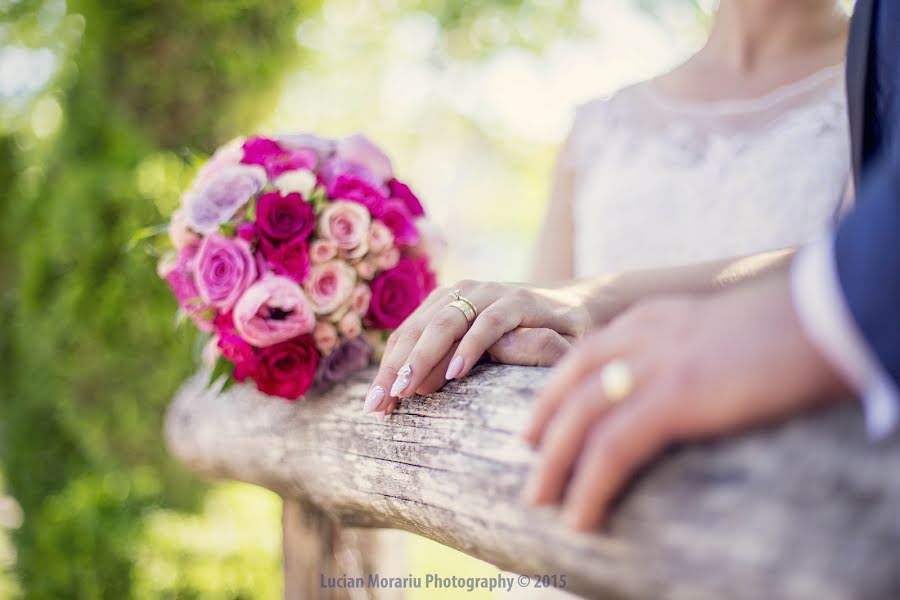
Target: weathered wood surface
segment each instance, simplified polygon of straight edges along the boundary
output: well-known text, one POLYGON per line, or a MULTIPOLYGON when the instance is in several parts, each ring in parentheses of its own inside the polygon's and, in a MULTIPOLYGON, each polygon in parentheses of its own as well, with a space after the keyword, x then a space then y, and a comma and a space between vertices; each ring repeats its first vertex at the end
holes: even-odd
POLYGON ((206 389, 201 378, 192 378, 178 393, 167 418, 167 443, 180 459, 198 472, 255 483, 315 505, 345 525, 399 528, 420 534, 509 570, 527 574, 567 574, 567 591, 594 598, 745 599, 900 599, 900 442, 872 445, 866 440, 857 408, 849 404, 729 440, 674 450, 647 471, 624 498, 606 530, 589 535, 575 535, 559 527, 552 508, 531 509, 519 504, 518 495, 533 454, 518 438, 535 390, 547 374, 541 369, 487 366, 435 395, 405 401, 393 418, 383 424, 360 412, 371 373, 365 373, 322 396, 293 405, 236 385, 221 395, 206 389))

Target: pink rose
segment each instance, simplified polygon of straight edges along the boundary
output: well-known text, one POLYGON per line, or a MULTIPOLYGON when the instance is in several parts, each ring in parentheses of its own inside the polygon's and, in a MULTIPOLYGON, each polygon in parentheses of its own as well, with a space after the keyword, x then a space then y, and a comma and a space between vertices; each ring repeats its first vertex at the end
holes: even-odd
POLYGON ((369 286, 361 283, 356 286, 351 294, 350 307, 353 312, 362 317, 367 313, 371 300, 372 295, 369 286))
POLYGON ((328 184, 327 189, 328 197, 334 200, 345 200, 358 203, 365 207, 372 216, 379 216, 384 209, 385 195, 374 186, 362 179, 351 175, 339 175, 328 184))
POLYGON ((201 297, 206 304, 224 312, 231 310, 237 300, 257 277, 256 265, 249 245, 245 240, 228 238, 216 233, 208 235, 201 244, 197 257, 197 275, 196 284, 201 297))
POLYGON ((398 263, 400 259, 400 252, 398 248, 394 247, 384 253, 378 256, 376 262, 377 268, 380 270, 388 270, 394 268, 398 263))
POLYGON ((259 390, 269 395, 281 397, 288 400, 297 400, 306 392, 313 382, 319 361, 319 355, 315 348, 312 336, 304 335, 257 350, 256 367, 251 375, 259 390))
POLYGON ((322 264, 331 260, 337 256, 337 246, 331 241, 319 239, 314 241, 310 244, 309 252, 310 258, 313 264, 322 264))
POLYGON ((324 264, 313 266, 304 285, 315 314, 328 314, 333 312, 348 300, 355 284, 355 273, 352 267, 342 260, 334 260, 324 264))
POLYGON ((186 224, 197 233, 206 234, 216 231, 220 225, 229 221, 266 183, 266 174, 260 167, 245 165, 234 165, 223 168, 196 190, 192 190, 186 194, 183 203, 186 224))
POLYGON ((374 329, 395 329, 418 307, 425 298, 429 290, 430 281, 423 263, 403 257, 393 269, 384 272, 374 279, 371 286, 372 297, 367 317, 368 322, 374 329))
POLYGON ((379 219, 392 233, 398 245, 409 246, 416 244, 419 239, 419 234, 413 221, 413 218, 403 202, 391 199, 384 203, 384 209, 379 217, 379 219))
POLYGON ((248 139, 243 145, 243 156, 242 163, 262 166, 269 177, 274 180, 280 175, 288 171, 299 169, 314 170, 318 162, 318 157, 315 151, 306 148, 290 149, 283 148, 279 143, 271 139, 260 137, 248 139))
POLYGON ((249 222, 244 222, 237 226, 236 230, 236 234, 239 238, 252 243, 256 241, 259 235, 259 230, 255 223, 249 222))
POLYGON ((323 355, 329 354, 337 345, 339 340, 337 330, 334 325, 326 322, 318 322, 312 334, 317 348, 323 355))
POLYGON ((335 156, 340 160, 343 160, 363 166, 379 181, 386 182, 394 177, 390 159, 381 149, 362 134, 356 134, 337 141, 335 156))
POLYGON ((333 242, 339 250, 350 251, 362 248, 362 254, 365 250, 371 218, 366 208, 354 202, 336 201, 328 204, 320 214, 318 227, 319 235, 324 239, 333 242))
POLYGON ((393 178, 388 184, 391 199, 397 199, 403 202, 406 208, 413 217, 420 217, 424 215, 424 210, 418 198, 410 189, 407 185, 393 178))
POLYGON ((394 242, 394 236, 385 224, 379 221, 373 221, 369 229, 368 236, 368 246, 370 251, 374 253, 380 253, 392 246, 394 242))
POLYGON ((315 317, 311 306, 303 291, 297 283, 286 277, 275 275, 268 275, 247 289, 235 305, 233 317, 237 332, 249 343, 258 347, 267 347, 303 334, 310 333, 315 325, 315 317))
POLYGON ((201 361, 203 365, 210 369, 214 368, 220 356, 220 352, 218 346, 218 336, 214 335, 207 342, 204 346, 201 353, 201 361))
POLYGON ((310 263, 307 243, 299 237, 277 246, 273 245, 269 239, 264 237, 260 244, 260 249, 270 270, 276 274, 289 277, 298 283, 302 283, 309 273, 310 263))
POLYGON ((359 315, 352 311, 347 313, 338 321, 338 330, 341 334, 343 336, 348 339, 354 338, 360 335, 362 328, 361 320, 359 315))
POLYGON ((315 228, 316 220, 315 213, 312 204, 305 202, 300 194, 292 193, 282 196, 280 192, 274 191, 262 195, 257 203, 256 212, 256 223, 260 231, 276 244, 288 240, 298 239, 305 241, 315 228))
POLYGON ((354 265, 354 268, 359 277, 366 280, 371 280, 375 275, 378 269, 376 257, 366 257, 354 265))
POLYGON ((161 260, 158 266, 158 274, 167 282, 176 298, 181 311, 189 316, 203 332, 211 332, 213 328, 211 315, 205 315, 211 310, 201 298, 195 281, 194 268, 197 252, 197 245, 189 245, 181 249, 177 255, 170 255, 161 260))

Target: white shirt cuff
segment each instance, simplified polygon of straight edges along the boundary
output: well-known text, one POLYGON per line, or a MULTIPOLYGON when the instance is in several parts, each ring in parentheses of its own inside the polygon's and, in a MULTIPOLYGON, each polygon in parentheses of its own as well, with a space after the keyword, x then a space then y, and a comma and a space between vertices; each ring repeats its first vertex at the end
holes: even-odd
POLYGON ((900 421, 900 393, 865 341, 850 312, 838 280, 835 263, 833 237, 828 237, 801 250, 792 265, 791 282, 793 301, 802 326, 813 343, 831 364, 856 391, 862 399, 867 431, 872 438, 881 439, 890 434, 900 421))

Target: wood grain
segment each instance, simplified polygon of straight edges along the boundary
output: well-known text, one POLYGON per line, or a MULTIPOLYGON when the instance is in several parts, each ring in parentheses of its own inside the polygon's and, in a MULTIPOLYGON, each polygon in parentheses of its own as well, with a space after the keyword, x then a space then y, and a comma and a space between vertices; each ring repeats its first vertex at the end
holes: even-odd
POLYGON ((672 450, 646 471, 623 497, 607 529, 588 535, 574 535, 559 526, 552 508, 530 509, 517 499, 533 453, 516 435, 527 418, 534 391, 547 376, 543 369, 486 365, 436 394, 407 400, 389 421, 382 423, 360 412, 371 372, 366 372, 323 395, 293 404, 267 397, 244 385, 220 393, 206 388, 202 375, 189 380, 176 396, 167 418, 167 441, 174 454, 199 473, 255 483, 311 505, 345 526, 397 528, 420 534, 509 570, 530 575, 566 574, 567 591, 592 598, 745 599, 900 599, 900 443, 872 444, 866 439, 858 408, 851 403, 727 440, 672 450))

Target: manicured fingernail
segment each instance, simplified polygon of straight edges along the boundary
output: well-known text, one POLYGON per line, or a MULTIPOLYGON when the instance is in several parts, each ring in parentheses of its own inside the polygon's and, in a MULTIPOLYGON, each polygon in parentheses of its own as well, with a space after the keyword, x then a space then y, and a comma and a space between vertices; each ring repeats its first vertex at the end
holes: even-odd
POLYGON ((459 356, 455 356, 449 365, 445 375, 445 379, 450 380, 454 379, 459 376, 463 369, 465 364, 463 357, 459 356))
POLYGON ((385 397, 385 391, 383 387, 379 385, 374 385, 369 391, 366 397, 363 410, 366 414, 374 411, 385 397))
POLYGON ((406 390, 410 383, 412 371, 412 367, 407 362, 398 372, 397 377, 391 389, 391 396, 397 397, 401 393, 406 390))
POLYGON ((380 422, 384 422, 385 418, 385 413, 384 411, 380 411, 376 413, 375 414, 376 419, 380 422))
POLYGON ((528 479, 521 493, 521 500, 525 503, 531 505, 536 505, 538 497, 538 489, 534 479, 528 479))

